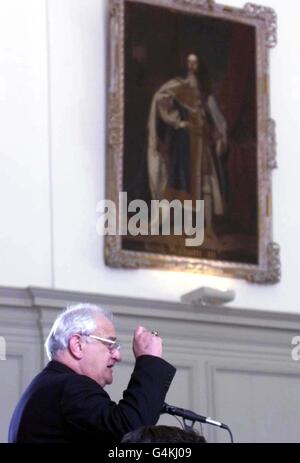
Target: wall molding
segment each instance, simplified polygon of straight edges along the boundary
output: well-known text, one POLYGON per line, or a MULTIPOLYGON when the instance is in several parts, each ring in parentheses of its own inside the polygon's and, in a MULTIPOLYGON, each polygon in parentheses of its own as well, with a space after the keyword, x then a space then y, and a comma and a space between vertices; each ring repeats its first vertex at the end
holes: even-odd
POLYGON ((281 312, 276 312, 219 306, 196 307, 188 304, 137 298, 131 298, 84 292, 69 291, 46 288, 30 287, 26 288, 0 287, 0 307, 15 307, 39 309, 55 309, 60 310, 70 303, 87 302, 108 306, 116 315, 139 316, 179 321, 202 322, 213 324, 239 326, 270 329, 300 330, 300 314, 281 312))

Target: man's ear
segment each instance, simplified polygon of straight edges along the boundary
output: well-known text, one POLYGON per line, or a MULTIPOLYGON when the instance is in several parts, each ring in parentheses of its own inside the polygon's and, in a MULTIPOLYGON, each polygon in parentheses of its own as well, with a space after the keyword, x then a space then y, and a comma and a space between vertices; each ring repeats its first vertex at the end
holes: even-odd
POLYGON ((81 336, 77 334, 74 334, 69 340, 69 349, 71 354, 77 359, 81 359, 83 356, 83 347, 82 345, 83 341, 81 336))

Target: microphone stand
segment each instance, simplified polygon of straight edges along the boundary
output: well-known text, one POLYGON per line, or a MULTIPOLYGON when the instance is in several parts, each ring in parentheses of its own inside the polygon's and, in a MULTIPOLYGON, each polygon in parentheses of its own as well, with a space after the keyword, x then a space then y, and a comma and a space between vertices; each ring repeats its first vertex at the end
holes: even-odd
POLYGON ((163 408, 162 406, 161 414, 168 414, 179 417, 183 418, 184 424, 186 427, 185 420, 193 421, 193 425, 196 422, 204 423, 219 427, 224 429, 228 431, 229 435, 230 435, 231 443, 234 443, 233 436, 231 431, 228 425, 212 419, 212 418, 199 415, 189 410, 184 409, 164 403, 163 408))

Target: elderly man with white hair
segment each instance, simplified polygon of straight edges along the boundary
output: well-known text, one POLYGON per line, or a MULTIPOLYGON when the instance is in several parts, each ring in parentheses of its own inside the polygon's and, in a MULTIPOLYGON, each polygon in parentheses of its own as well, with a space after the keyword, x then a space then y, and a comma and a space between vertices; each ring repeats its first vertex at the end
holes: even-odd
POLYGON ((127 388, 118 404, 112 401, 104 388, 113 381, 113 370, 115 363, 121 361, 120 345, 118 341, 110 312, 92 304, 78 304, 68 308, 56 318, 45 344, 50 361, 43 371, 35 377, 21 398, 14 412, 9 429, 9 442, 40 443, 68 443, 93 442, 109 444, 120 442, 124 434, 145 425, 152 425, 157 422, 167 392, 175 373, 175 368, 162 358, 162 341, 156 332, 151 332, 140 326, 135 329, 133 340, 133 350, 136 360, 133 372, 127 388))

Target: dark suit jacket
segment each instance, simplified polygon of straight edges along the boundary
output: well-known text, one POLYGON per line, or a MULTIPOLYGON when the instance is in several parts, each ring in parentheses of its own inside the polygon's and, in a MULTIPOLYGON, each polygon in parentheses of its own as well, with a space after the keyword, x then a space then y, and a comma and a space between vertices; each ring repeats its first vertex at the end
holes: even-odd
POLYGON ((86 376, 78 374, 63 364, 52 360, 41 373, 37 375, 22 396, 16 408, 11 421, 9 432, 9 442, 46 443, 96 442, 105 444, 118 443, 124 434, 141 426, 156 424, 169 387, 175 373, 175 368, 162 359, 152 356, 141 356, 137 360, 129 383, 121 401, 117 404, 113 402, 103 388, 93 380, 86 376))

